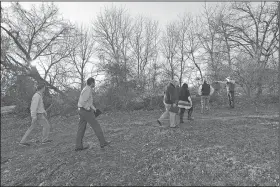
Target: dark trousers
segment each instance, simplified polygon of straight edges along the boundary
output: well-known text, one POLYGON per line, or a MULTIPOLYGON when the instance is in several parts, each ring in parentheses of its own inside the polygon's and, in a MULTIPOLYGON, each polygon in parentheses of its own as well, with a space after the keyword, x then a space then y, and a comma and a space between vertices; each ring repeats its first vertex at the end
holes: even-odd
POLYGON ((83 148, 83 138, 85 133, 87 122, 91 126, 94 131, 96 135, 99 140, 100 145, 104 145, 105 144, 105 140, 102 129, 101 129, 100 125, 96 119, 94 114, 92 110, 91 111, 87 111, 83 109, 80 109, 79 111, 80 119, 78 127, 77 135, 76 140, 76 148, 83 148))
POLYGON ((228 92, 229 106, 233 108, 234 106, 234 91, 230 91, 228 92))
MULTIPOLYGON (((183 120, 184 113, 186 109, 184 108, 180 108, 180 113, 179 111, 180 115, 180 121, 184 121, 183 120)), ((191 109, 187 109, 188 111, 188 119, 190 119, 193 111, 193 107, 189 108, 191 109)))

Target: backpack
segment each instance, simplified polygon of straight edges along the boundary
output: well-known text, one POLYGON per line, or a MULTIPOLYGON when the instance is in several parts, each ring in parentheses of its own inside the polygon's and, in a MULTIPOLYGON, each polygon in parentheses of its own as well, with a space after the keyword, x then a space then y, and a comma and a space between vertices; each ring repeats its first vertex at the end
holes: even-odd
POLYGON ((203 83, 202 88, 201 92, 202 90, 202 95, 205 95, 203 96, 208 95, 210 94, 210 85, 208 84, 204 84, 203 83))

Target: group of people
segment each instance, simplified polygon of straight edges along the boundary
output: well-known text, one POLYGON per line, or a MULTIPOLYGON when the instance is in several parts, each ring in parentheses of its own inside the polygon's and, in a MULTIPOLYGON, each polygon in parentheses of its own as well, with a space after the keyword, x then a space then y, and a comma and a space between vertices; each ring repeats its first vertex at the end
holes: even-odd
MULTIPOLYGON (((89 148, 89 145, 83 147, 83 138, 85 133, 87 122, 91 126, 95 133, 99 141, 101 149, 103 148, 111 143, 110 141, 106 141, 102 130, 98 121, 97 121, 94 113, 98 110, 93 104, 93 90, 91 89, 95 87, 95 78, 89 78, 85 87, 81 92, 78 103, 79 122, 77 131, 75 147, 75 151, 79 151, 84 150, 89 148)), ((31 116, 32 120, 31 125, 26 132, 20 142, 20 145, 25 146, 30 146, 30 143, 27 142, 27 138, 30 134, 37 124, 41 124, 43 127, 42 145, 53 141, 49 139, 49 136, 51 127, 47 119, 47 113, 44 107, 43 100, 43 95, 46 87, 44 83, 37 86, 37 91, 32 98, 30 110, 31 112, 31 116)))
MULTIPOLYGON (((193 110, 193 104, 190 92, 188 88, 188 84, 184 83, 180 89, 176 82, 178 81, 172 80, 166 88, 164 92, 164 97, 163 102, 165 106, 165 111, 160 117, 157 121, 161 127, 163 122, 169 115, 170 125, 171 128, 177 128, 179 123, 183 123, 184 114, 187 109, 188 115, 187 120, 195 120, 191 117, 193 110), (177 115, 179 115, 180 122, 177 119, 177 115)), ((204 79, 203 84, 199 85, 198 93, 201 97, 201 113, 204 113, 205 111, 209 111, 210 107, 209 103, 210 97, 215 91, 213 87, 204 79)), ((230 79, 228 76, 225 81, 214 81, 217 83, 221 83, 226 85, 227 93, 229 101, 229 104, 233 109, 234 105, 234 95, 235 81, 230 79)))
MULTIPOLYGON (((87 122, 91 126, 95 133, 99 141, 101 149, 103 148, 111 143, 110 141, 106 141, 102 130, 98 121, 96 120, 95 113, 98 109, 93 105, 93 90, 91 89, 95 87, 95 78, 89 78, 85 87, 81 92, 78 103, 79 122, 78 127, 76 138, 75 147, 75 151, 79 151, 84 150, 89 148, 89 146, 83 146, 83 138, 85 133, 87 122)), ((163 101, 166 110, 160 117, 157 121, 161 127, 162 126, 163 120, 169 116, 170 122, 170 127, 174 128, 178 127, 177 117, 179 113, 180 123, 184 123, 183 119, 186 109, 188 114, 187 120, 194 120, 192 117, 193 108, 193 104, 190 92, 188 88, 188 84, 184 83, 180 89, 175 80, 172 80, 167 86, 164 92, 164 97, 163 101)), ((26 146, 30 146, 30 143, 27 142, 27 138, 38 123, 43 126, 42 145, 53 141, 49 137, 51 126, 47 119, 47 113, 44 107, 43 98, 44 93, 46 88, 45 84, 38 84, 36 93, 33 95, 30 108, 32 121, 30 126, 20 141, 20 145, 26 146)), ((203 113, 207 110, 209 110, 209 100, 214 91, 213 87, 204 80, 203 84, 199 87, 198 94, 201 95, 201 112, 203 113)), ((216 82, 226 83, 230 102, 233 102, 234 90, 234 83, 227 77, 226 82, 220 81, 216 82)))

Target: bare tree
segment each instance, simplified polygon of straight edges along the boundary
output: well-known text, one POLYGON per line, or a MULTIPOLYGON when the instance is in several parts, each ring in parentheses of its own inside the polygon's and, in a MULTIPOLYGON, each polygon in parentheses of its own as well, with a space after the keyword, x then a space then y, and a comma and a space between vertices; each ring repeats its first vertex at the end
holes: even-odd
POLYGON ((172 81, 174 79, 177 74, 178 61, 176 61, 176 56, 178 53, 178 41, 179 37, 178 34, 178 30, 176 22, 172 22, 166 26, 166 30, 163 34, 161 41, 161 51, 166 61, 167 66, 164 66, 165 72, 169 77, 172 81))
POLYGON ((226 4, 222 6, 219 11, 216 18, 216 22, 218 30, 218 34, 220 34, 222 38, 222 40, 225 46, 222 50, 221 52, 226 54, 227 58, 226 58, 228 62, 228 66, 230 71, 229 73, 231 73, 232 69, 232 59, 233 61, 232 53, 232 49, 235 47, 233 42, 230 41, 230 37, 235 31, 225 23, 229 23, 233 21, 232 16, 233 18, 232 10, 230 6, 226 6, 229 4, 226 4))
POLYGON ((3 23, 1 23, 1 29, 5 34, 11 38, 12 42, 12 46, 6 55, 6 60, 1 63, 5 66, 19 72, 24 75, 27 75, 35 79, 35 80, 44 82, 48 85, 53 89, 61 94, 64 94, 58 88, 52 85, 41 77, 36 68, 31 66, 31 62, 42 56, 48 55, 48 49, 56 42, 62 39, 68 32, 72 28, 63 19, 59 17, 58 8, 53 5, 53 3, 43 3, 38 7, 32 6, 32 8, 28 11, 21 7, 20 3, 12 3, 10 8, 7 9, 7 14, 3 15, 3 23))
POLYGON ((235 12, 235 18, 233 22, 229 23, 225 23, 225 25, 230 27, 235 31, 230 36, 229 41, 233 42, 238 44, 238 51, 248 55, 255 64, 254 65, 256 73, 258 74, 256 83, 258 88, 257 97, 262 94, 262 87, 263 83, 262 78, 269 59, 273 53, 275 53, 277 49, 277 38, 279 35, 279 30, 276 25, 277 25, 277 8, 272 4, 262 2, 256 6, 254 6, 250 3, 246 2, 247 3, 233 3, 232 7, 235 12))
POLYGON ((89 29, 88 29, 81 27, 77 32, 73 41, 73 45, 77 46, 75 48, 72 52, 70 56, 71 58, 71 62, 78 73, 80 82, 79 81, 80 87, 81 91, 82 90, 85 84, 85 80, 86 76, 91 72, 87 71, 89 69, 88 66, 91 62, 92 64, 91 58, 93 57, 94 51, 94 39, 91 34, 89 29))
POLYGON ((137 63, 137 79, 140 84, 142 83, 141 87, 143 88, 145 87, 146 73, 146 68, 149 63, 156 58, 157 54, 157 39, 159 35, 158 22, 150 20, 150 19, 140 16, 136 18, 136 19, 133 27, 131 41, 130 41, 132 49, 132 57, 137 63))
POLYGON ((204 49, 205 53, 201 55, 207 57, 203 59, 207 62, 209 71, 212 71, 212 75, 215 80, 220 79, 220 74, 219 76, 220 68, 220 52, 221 40, 218 34, 218 28, 216 22, 216 15, 218 11, 218 5, 217 5, 213 7, 207 7, 205 3, 205 5, 203 15, 203 16, 200 21, 201 25, 197 28, 200 28, 199 35, 199 39, 204 49))
MULTIPOLYGON (((278 35, 278 90, 279 102, 280 100, 280 72, 279 74, 280 70, 280 59, 279 61, 280 57, 280 35, 278 35)), ((280 2, 278 2, 278 9, 277 7, 278 17, 277 15, 278 19, 278 30, 280 33, 280 2)), ((279 107, 279 115, 280 113, 280 105, 279 107)), ((280 172, 280 168, 278 168, 278 172, 280 172)), ((280 115, 279 117, 279 124, 280 122, 280 115)))
POLYGON ((99 58, 103 64, 103 68, 112 79, 112 84, 119 85, 123 84, 127 81, 127 77, 129 70, 130 51, 129 44, 131 34, 132 26, 132 21, 129 15, 127 14, 125 9, 121 8, 111 7, 112 8, 107 8, 97 16, 97 18, 93 24, 94 28, 94 34, 97 44, 97 51, 99 58))
POLYGON ((199 50, 201 47, 199 39, 199 36, 196 31, 199 26, 197 23, 197 22, 194 17, 190 16, 190 23, 188 29, 187 40, 188 44, 186 45, 187 53, 189 58, 195 66, 199 72, 201 80, 203 79, 203 76, 201 68, 198 62, 198 56, 199 50))
POLYGON ((183 77, 185 71, 185 67, 187 59, 189 58, 187 52, 187 48, 188 32, 188 28, 190 25, 190 16, 186 15, 188 14, 182 14, 184 15, 180 16, 178 22, 177 21, 178 27, 178 51, 177 60, 180 64, 179 83, 180 87, 182 85, 183 77))

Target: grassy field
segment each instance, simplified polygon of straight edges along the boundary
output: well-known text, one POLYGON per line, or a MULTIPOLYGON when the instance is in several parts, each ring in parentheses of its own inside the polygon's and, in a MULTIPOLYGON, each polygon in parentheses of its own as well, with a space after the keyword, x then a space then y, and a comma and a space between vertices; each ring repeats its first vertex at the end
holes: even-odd
POLYGON ((214 108, 207 115, 201 115, 198 107, 194 112, 194 122, 185 120, 185 124, 180 124, 180 128, 172 129, 165 127, 158 127, 155 121, 163 111, 148 111, 116 112, 108 114, 104 114, 98 118, 102 126, 106 138, 112 141, 111 145, 101 150, 98 141, 92 130, 88 126, 84 140, 84 144, 89 143, 92 147, 86 151, 74 152, 74 144, 77 130, 78 116, 74 116, 67 118, 53 118, 49 121, 54 127, 50 137, 55 141, 47 145, 42 145, 37 141, 41 136, 41 127, 36 128, 30 138, 33 142, 31 147, 20 147, 18 143, 30 124, 30 119, 18 119, 13 116, 1 116, 1 186, 32 185, 57 185, 76 185, 162 185, 212 185, 216 186, 233 185, 243 185, 275 186, 279 185, 278 164, 278 131, 279 125, 276 105, 269 105, 256 114, 251 107, 246 109, 239 107, 230 110, 226 107, 214 108))

